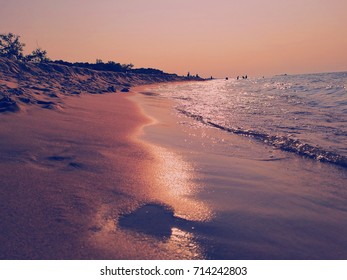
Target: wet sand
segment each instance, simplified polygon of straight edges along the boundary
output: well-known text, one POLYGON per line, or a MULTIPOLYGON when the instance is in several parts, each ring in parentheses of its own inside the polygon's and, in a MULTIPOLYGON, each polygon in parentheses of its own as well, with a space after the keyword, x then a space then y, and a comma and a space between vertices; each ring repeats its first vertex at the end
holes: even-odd
MULTIPOLYGON (((344 187, 347 177, 345 169, 301 157, 268 147, 249 138, 230 134, 214 128, 206 126, 188 117, 175 112, 173 102, 156 94, 157 88, 149 86, 137 90, 141 93, 133 97, 147 115, 152 116, 156 121, 150 125, 145 126, 141 139, 153 144, 156 149, 163 149, 167 152, 171 152, 189 167, 189 181, 193 191, 185 193, 185 197, 197 200, 209 210, 209 217, 202 222, 196 222, 190 230, 186 229, 201 249, 202 257, 206 259, 347 259, 347 226, 346 211, 347 191, 344 187)), ((192 210, 186 219, 194 220, 197 211, 192 210)))

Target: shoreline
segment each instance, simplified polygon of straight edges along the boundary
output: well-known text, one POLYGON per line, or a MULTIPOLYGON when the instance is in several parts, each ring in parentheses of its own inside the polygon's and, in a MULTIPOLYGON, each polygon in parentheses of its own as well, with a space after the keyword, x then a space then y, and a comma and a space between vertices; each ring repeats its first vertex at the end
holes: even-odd
MULTIPOLYGON (((141 88, 145 94, 137 94, 134 98, 140 105, 146 114, 154 118, 156 122, 144 127, 142 139, 176 154, 189 166, 190 180, 195 187, 192 197, 204 204, 209 211, 209 218, 202 223, 196 223, 194 231, 187 229, 203 250, 205 259, 346 259, 347 250, 344 246, 346 239, 339 229, 347 227, 343 219, 345 209, 344 204, 345 192, 334 178, 347 175, 344 170, 331 165, 303 158, 293 154, 270 148, 254 140, 225 132, 202 124, 174 110, 174 101, 157 94, 163 85, 149 86, 141 88), (340 194, 337 196, 332 195, 332 191, 340 194)), ((175 90, 175 86, 170 86, 170 90, 175 90)), ((190 218, 194 219, 194 213, 190 218)))

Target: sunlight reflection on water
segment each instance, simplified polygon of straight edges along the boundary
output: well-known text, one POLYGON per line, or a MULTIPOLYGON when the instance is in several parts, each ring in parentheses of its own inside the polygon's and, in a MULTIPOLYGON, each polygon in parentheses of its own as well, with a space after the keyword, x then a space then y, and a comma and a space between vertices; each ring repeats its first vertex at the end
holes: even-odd
POLYGON ((195 221, 207 221, 211 219, 213 215, 210 208, 203 202, 193 198, 193 195, 197 194, 200 188, 194 180, 194 169, 192 165, 182 159, 179 154, 158 146, 152 147, 158 159, 158 168, 154 171, 156 180, 158 185, 161 186, 162 193, 164 197, 163 201, 172 206, 175 210, 175 215, 184 218, 195 221))
POLYGON ((187 255, 190 259, 199 259, 204 258, 204 252, 199 243, 194 240, 194 238, 195 238, 193 234, 185 231, 183 231, 177 228, 173 227, 172 230, 172 237, 171 235, 170 241, 168 245, 175 249, 176 253, 181 254, 187 255))

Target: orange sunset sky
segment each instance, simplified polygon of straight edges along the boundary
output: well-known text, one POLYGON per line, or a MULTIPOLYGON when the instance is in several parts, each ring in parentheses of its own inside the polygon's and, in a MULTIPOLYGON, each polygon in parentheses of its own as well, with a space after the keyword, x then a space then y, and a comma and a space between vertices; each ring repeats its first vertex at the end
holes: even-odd
POLYGON ((347 0, 265 0, 261 1, 223 0, 96 0, 0 0, 0 33, 12 32, 21 36, 22 41, 26 43, 25 51, 28 53, 38 46, 48 51, 48 56, 52 59, 95 62, 96 57, 106 61, 112 60, 122 63, 132 63, 137 67, 147 67, 158 68, 171 73, 185 74, 189 71, 193 74, 197 73, 205 77, 212 75, 218 77, 242 75, 259 76, 263 75, 341 71, 347 71, 347 0))

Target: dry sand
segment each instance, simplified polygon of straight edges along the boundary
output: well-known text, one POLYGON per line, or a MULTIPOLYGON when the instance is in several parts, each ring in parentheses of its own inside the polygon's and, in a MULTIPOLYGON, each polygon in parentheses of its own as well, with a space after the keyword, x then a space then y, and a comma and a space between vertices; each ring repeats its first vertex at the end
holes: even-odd
POLYGON ((80 98, 70 98, 69 104, 63 113, 35 108, 21 114, 1 116, 0 146, 1 152, 0 172, 1 182, 1 245, 0 254, 2 259, 23 258, 47 258, 51 259, 72 258, 104 258, 108 256, 90 244, 89 238, 101 231, 108 219, 113 219, 117 213, 114 208, 128 207, 123 197, 130 189, 141 193, 145 188, 142 183, 141 172, 149 157, 144 149, 130 141, 131 135, 146 121, 138 112, 133 104, 120 95, 105 95, 103 96, 84 96, 80 98))

